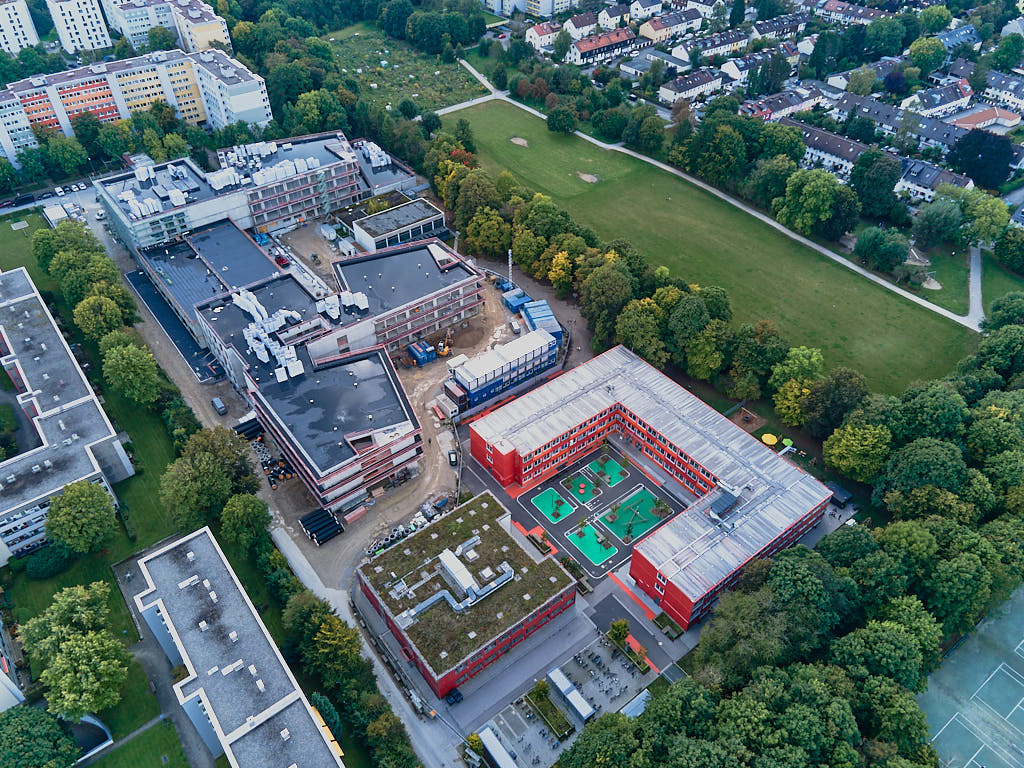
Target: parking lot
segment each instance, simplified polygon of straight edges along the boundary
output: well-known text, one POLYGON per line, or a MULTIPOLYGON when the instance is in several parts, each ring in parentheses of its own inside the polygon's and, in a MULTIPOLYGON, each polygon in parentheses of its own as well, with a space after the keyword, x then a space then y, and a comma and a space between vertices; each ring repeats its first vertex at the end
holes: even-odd
MULTIPOLYGON (((652 671, 643 675, 605 639, 601 639, 579 651, 559 667, 596 711, 596 716, 617 710, 650 684, 657 675, 652 671)), ((560 694, 552 688, 551 699, 575 727, 575 732, 560 743, 550 732, 523 695, 518 698, 476 730, 489 725, 521 766, 552 765, 564 749, 571 745, 585 723, 561 700, 560 694)))

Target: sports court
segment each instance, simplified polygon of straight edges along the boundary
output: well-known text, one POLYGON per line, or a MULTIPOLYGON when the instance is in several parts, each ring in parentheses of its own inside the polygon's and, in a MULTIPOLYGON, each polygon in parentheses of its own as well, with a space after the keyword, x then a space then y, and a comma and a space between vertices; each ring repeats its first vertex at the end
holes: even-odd
POLYGON ((556 489, 550 487, 531 497, 531 504, 547 518, 551 523, 557 523, 564 519, 573 511, 573 507, 566 502, 556 489))
POLYGON ((918 698, 928 718, 934 745, 943 768, 1024 768, 1024 588, 1020 588, 996 615, 982 622, 977 631, 946 657, 941 667, 929 677, 929 690, 918 698))
POLYGON ((613 488, 629 476, 629 472, 620 465, 616 460, 606 456, 602 457, 588 464, 588 469, 605 482, 609 488, 613 488), (606 477, 600 478, 602 471, 606 477))
POLYGON ((658 524, 662 518, 654 511, 658 500, 646 487, 640 486, 637 490, 622 502, 612 507, 598 519, 606 527, 621 541, 626 542, 634 541, 658 524))
POLYGON ((607 560, 613 557, 619 551, 616 547, 606 540, 602 544, 602 539, 593 525, 587 524, 567 535, 568 541, 572 544, 594 565, 600 565, 607 560))

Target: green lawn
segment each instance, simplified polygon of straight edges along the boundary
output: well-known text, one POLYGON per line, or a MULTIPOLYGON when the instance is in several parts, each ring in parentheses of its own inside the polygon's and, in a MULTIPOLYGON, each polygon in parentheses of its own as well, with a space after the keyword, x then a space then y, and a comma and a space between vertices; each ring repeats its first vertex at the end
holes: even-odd
POLYGON ((132 739, 94 764, 94 768, 189 768, 174 726, 170 722, 164 721, 156 725, 132 739))
POLYGON ((581 223, 591 227, 605 238, 623 237, 632 241, 653 263, 665 265, 691 283, 721 285, 729 291, 738 320, 743 322, 769 318, 776 322, 791 343, 821 347, 830 365, 849 365, 863 372, 875 389, 896 393, 913 380, 937 377, 948 373, 959 359, 972 351, 978 338, 973 332, 892 294, 792 240, 727 203, 641 161, 591 145, 576 137, 547 132, 544 122, 511 105, 497 102, 477 106, 445 117, 450 122, 465 116, 473 128, 482 166, 492 172, 509 169, 533 189, 550 195, 581 223), (577 173, 598 175, 598 183, 583 182, 577 173), (512 136, 527 139, 529 148, 511 143, 512 136))
POLYGON ((148 679, 140 664, 133 659, 129 666, 129 676, 122 690, 122 699, 115 707, 97 713, 97 717, 110 728, 115 740, 122 738, 160 713, 159 705, 148 687, 148 679))
POLYGON ((968 290, 969 270, 969 254, 964 248, 954 254, 947 246, 928 250, 928 256, 931 261, 930 271, 934 273, 934 277, 942 286, 942 290, 930 290, 921 288, 916 291, 921 297, 946 309, 962 315, 969 311, 969 294, 968 290))
POLYGON ((429 56, 416 50, 403 41, 387 38, 379 28, 367 23, 359 23, 329 34, 326 38, 334 40, 333 46, 337 67, 348 71, 342 72, 342 79, 352 78, 358 83, 361 95, 372 102, 382 105, 392 104, 395 109, 405 97, 411 98, 424 111, 451 105, 485 94, 485 89, 459 62, 445 63, 438 57, 429 56))
POLYGON ((997 261, 990 251, 983 251, 982 288, 984 309, 987 313, 990 309, 993 301, 1011 292, 1018 291, 1024 291, 1024 276, 1018 275, 1008 270, 997 261))

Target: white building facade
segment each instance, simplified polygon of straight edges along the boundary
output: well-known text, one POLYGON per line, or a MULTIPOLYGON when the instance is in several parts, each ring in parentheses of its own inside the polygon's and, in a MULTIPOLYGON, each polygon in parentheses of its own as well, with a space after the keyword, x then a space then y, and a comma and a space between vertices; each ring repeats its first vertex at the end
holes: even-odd
POLYGON ((62 47, 67 53, 72 54, 82 50, 93 50, 109 48, 112 44, 98 0, 47 0, 47 5, 62 47))
POLYGON ((15 57, 21 49, 34 46, 40 42, 25 0, 7 0, 0 3, 0 48, 15 57))

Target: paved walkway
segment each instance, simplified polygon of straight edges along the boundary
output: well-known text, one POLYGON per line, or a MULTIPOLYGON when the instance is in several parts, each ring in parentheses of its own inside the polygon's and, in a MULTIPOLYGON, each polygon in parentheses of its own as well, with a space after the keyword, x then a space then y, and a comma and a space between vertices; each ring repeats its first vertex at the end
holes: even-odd
MULTIPOLYGON (((620 143, 606 143, 577 130, 576 136, 601 148, 626 154, 676 176, 733 205, 794 240, 890 291, 908 300, 972 330, 979 330, 984 315, 981 297, 981 267, 980 250, 976 259, 972 250, 971 267, 969 280, 971 301, 968 315, 958 315, 902 288, 865 269, 825 247, 785 227, 771 217, 709 184, 678 169, 625 147, 620 143)), ((437 114, 445 114, 492 100, 504 101, 546 121, 546 114, 510 98, 508 92, 495 89, 484 76, 465 60, 460 60, 464 67, 491 91, 490 95, 439 110, 437 114)))

